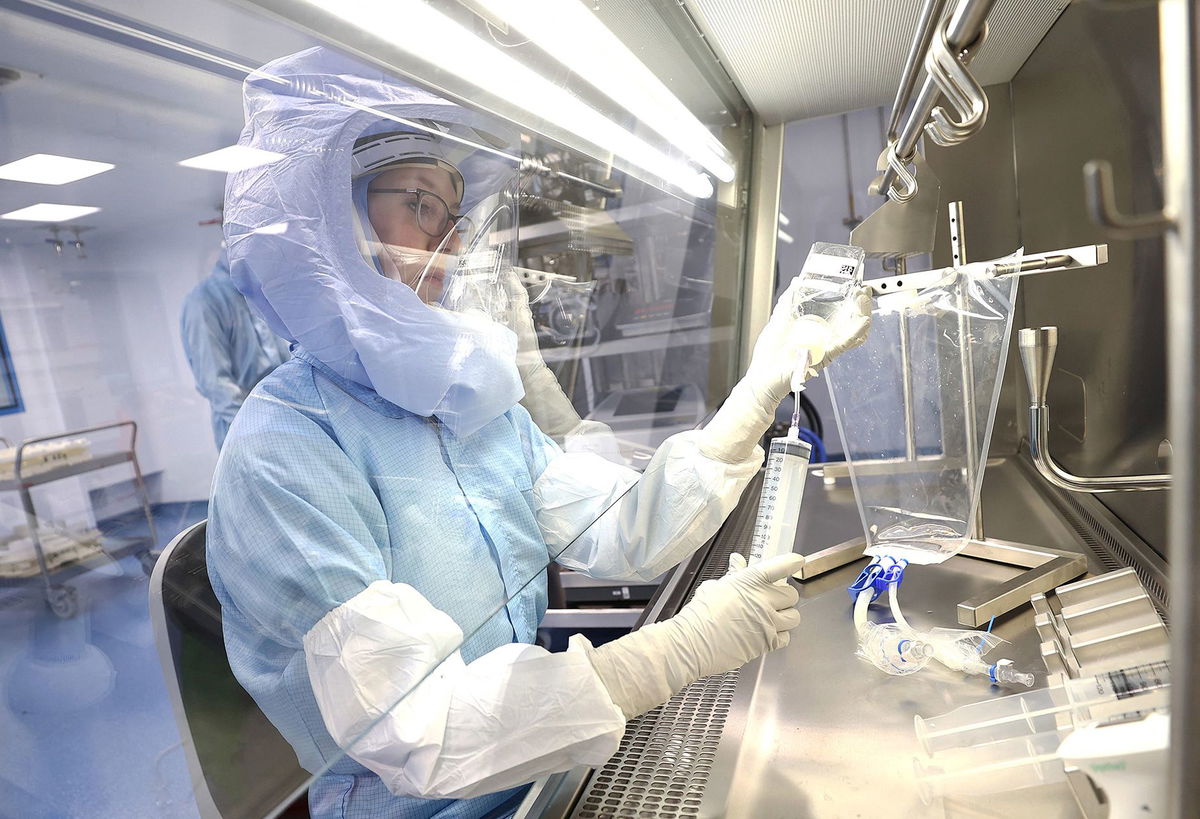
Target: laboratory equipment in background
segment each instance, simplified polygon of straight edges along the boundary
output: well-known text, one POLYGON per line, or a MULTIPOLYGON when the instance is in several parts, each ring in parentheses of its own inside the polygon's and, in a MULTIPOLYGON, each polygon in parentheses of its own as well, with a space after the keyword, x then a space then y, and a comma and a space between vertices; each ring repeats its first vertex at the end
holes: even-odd
POLYGON ((137 424, 131 420, 27 439, 15 447, 0 439, 8 447, 0 452, 0 492, 13 491, 20 495, 26 526, 14 530, 0 542, 0 585, 10 585, 40 575, 44 586, 45 599, 56 616, 69 619, 79 613, 79 603, 75 587, 55 580, 51 574, 73 575, 93 567, 97 561, 107 562, 131 553, 137 555, 146 574, 150 573, 158 555, 156 531, 148 494, 136 453, 137 424), (32 490, 39 486, 125 463, 132 466, 136 494, 147 524, 147 535, 115 538, 104 536, 92 526, 81 529, 43 520, 38 517, 32 490), (128 441, 112 451, 94 454, 89 436, 111 432, 128 433, 128 441))
POLYGON ((671 200, 620 171, 532 136, 529 153, 539 159, 522 178, 518 262, 529 291, 531 311, 543 358, 580 416, 610 426, 635 466, 645 463, 637 457, 675 433, 697 427, 732 384, 712 384, 711 358, 723 356, 720 347, 734 344, 733 327, 714 323, 711 260, 717 242, 715 217, 708 209, 671 200))
POLYGON ((1105 794, 1109 807, 1109 819, 1129 819, 1167 815, 1166 778, 1170 720, 1167 714, 1154 712, 1140 720, 1109 724, 1097 724, 1078 729, 1064 739, 1058 748, 1058 754, 1064 765, 1083 771, 1105 794))
POLYGON ((0 452, 0 480, 10 480, 18 477, 18 472, 26 477, 43 473, 52 469, 82 462, 91 458, 91 443, 89 439, 81 437, 52 440, 47 440, 41 443, 25 443, 18 447, 8 446, 0 452))
POLYGON ((704 398, 700 388, 693 383, 671 386, 643 386, 615 389, 596 405, 588 418, 605 424, 621 439, 646 447, 654 447, 674 432, 695 427, 702 421, 706 413, 704 398))

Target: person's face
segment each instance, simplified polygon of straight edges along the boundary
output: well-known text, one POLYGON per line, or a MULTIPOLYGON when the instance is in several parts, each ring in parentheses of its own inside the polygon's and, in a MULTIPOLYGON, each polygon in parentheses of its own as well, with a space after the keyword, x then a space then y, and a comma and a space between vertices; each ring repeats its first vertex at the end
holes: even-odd
POLYGON ((397 190, 416 189, 433 193, 445 202, 452 216, 458 213, 459 203, 450 172, 441 168, 414 165, 385 171, 370 181, 367 194, 368 218, 377 236, 386 246, 380 256, 384 274, 409 286, 426 303, 435 302, 441 295, 448 269, 454 264, 460 242, 451 219, 446 236, 432 236, 418 224, 416 197, 404 194, 376 192, 385 189, 397 190))

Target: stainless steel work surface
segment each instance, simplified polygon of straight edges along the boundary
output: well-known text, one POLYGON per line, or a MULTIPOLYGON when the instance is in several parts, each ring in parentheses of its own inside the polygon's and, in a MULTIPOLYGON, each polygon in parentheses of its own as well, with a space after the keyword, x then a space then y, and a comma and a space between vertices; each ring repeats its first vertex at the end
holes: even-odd
MULTIPOLYGON (((802 622, 788 647, 742 669, 702 803, 701 817, 841 817, 1000 816, 1073 817, 1079 814, 1066 785, 1047 785, 1006 794, 922 803, 914 786, 913 759, 919 752, 913 728, 913 715, 936 715, 963 704, 1008 693, 978 677, 969 677, 932 664, 917 675, 890 677, 856 657, 851 601, 845 589, 868 561, 864 559, 800 585, 802 622)), ((1015 575, 1019 569, 958 556, 938 566, 909 568, 900 591, 901 606, 913 625, 956 627, 955 604, 1015 575)), ((1013 463, 990 465, 984 501, 989 536, 1076 551, 1083 549, 1069 528, 1040 500, 1013 463)), ((814 474, 807 485, 797 551, 812 552, 862 533, 848 479, 829 489, 814 474)), ((993 630, 1011 643, 991 656, 1012 658, 1019 668, 1035 672, 1038 687, 1046 683, 1031 609, 1026 606, 996 620, 993 630)), ((890 620, 885 605, 878 613, 890 620)))

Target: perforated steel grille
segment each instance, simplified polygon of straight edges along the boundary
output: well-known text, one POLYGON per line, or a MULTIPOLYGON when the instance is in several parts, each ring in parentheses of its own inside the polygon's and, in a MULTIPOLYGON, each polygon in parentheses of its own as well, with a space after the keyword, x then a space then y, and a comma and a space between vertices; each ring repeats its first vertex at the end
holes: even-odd
POLYGON ((592 778, 588 788, 572 815, 573 819, 613 819, 628 817, 659 817, 667 819, 684 819, 698 815, 702 794, 710 776, 719 740, 732 699, 738 672, 734 671, 695 682, 665 704, 629 723, 618 752, 592 778))
MULTIPOLYGON (((708 783, 719 742, 732 701, 739 672, 735 670, 695 682, 657 708, 629 722, 618 750, 604 767, 595 772, 571 815, 571 819, 641 819, 648 816, 663 819, 687 819, 698 816, 703 792, 708 783)), ((747 555, 760 482, 757 477, 722 531, 694 583, 723 576, 733 550, 747 555)), ((686 598, 690 601, 695 585, 686 598)))
POLYGON ((1082 504, 1068 493, 1064 493, 1062 497, 1070 513, 1068 517, 1070 523, 1107 571, 1129 567, 1134 569, 1140 582, 1168 626, 1169 596, 1165 578, 1142 557, 1142 550, 1149 551, 1149 546, 1142 544, 1140 550, 1120 532, 1114 532, 1106 523, 1095 516, 1082 504))

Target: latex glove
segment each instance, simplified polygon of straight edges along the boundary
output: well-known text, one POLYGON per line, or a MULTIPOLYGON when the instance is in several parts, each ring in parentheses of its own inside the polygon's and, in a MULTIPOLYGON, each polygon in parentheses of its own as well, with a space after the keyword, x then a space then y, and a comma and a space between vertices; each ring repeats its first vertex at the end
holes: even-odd
POLYGON ((568 434, 579 430, 582 420, 563 391, 555 375, 545 364, 541 354, 526 289, 514 272, 510 272, 502 278, 502 284, 508 297, 508 307, 505 313, 505 323, 518 337, 517 368, 525 390, 521 403, 529 412, 534 422, 544 433, 562 443, 568 434))
POLYGON ((587 650, 592 666, 614 702, 628 720, 668 700, 672 695, 698 679, 735 669, 765 653, 788 645, 791 631, 800 623, 800 615, 794 608, 800 596, 792 586, 774 584, 802 568, 804 559, 797 555, 782 555, 747 568, 736 569, 717 580, 702 582, 692 599, 675 617, 648 626, 595 649, 580 635, 572 636, 571 648, 587 650))
MULTIPOLYGON (((755 348, 750 369, 760 357, 760 343, 762 347, 762 377, 775 376, 774 386, 779 395, 779 401, 789 390, 795 363, 804 349, 809 352, 809 366, 803 379, 811 379, 840 354, 864 343, 869 332, 872 306, 871 291, 867 286, 862 286, 847 296, 828 321, 816 315, 795 316, 776 309, 772 315, 775 326, 769 321, 755 348)), ((802 281, 797 276, 781 299, 781 303, 795 302, 802 281)))
POLYGON ((871 291, 864 286, 847 298, 829 321, 817 316, 799 316, 795 308, 795 300, 800 288, 800 279, 796 278, 780 298, 767 324, 756 341, 749 368, 715 416, 705 428, 705 439, 701 446, 705 454, 732 463, 749 458, 755 444, 773 421, 777 407, 790 390, 793 373, 802 352, 807 350, 809 363, 805 377, 810 379, 840 354, 863 343, 868 335, 871 318, 871 291))

